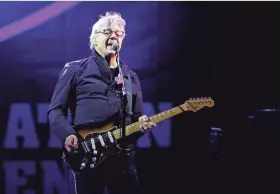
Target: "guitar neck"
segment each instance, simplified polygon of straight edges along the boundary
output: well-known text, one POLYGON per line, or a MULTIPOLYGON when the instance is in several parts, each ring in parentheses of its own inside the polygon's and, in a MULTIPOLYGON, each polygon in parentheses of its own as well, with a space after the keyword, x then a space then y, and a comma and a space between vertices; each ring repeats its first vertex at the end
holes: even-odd
MULTIPOLYGON (((152 123, 158 123, 162 121, 170 118, 183 112, 185 111, 179 106, 173 108, 160 113, 153 116, 149 117, 152 123)), ((128 136, 133 134, 139 131, 140 131, 139 122, 135 122, 135 123, 127 125, 126 128, 126 136, 128 136)), ((113 131, 114 136, 116 139, 120 139, 121 137, 121 130, 120 128, 113 131)))

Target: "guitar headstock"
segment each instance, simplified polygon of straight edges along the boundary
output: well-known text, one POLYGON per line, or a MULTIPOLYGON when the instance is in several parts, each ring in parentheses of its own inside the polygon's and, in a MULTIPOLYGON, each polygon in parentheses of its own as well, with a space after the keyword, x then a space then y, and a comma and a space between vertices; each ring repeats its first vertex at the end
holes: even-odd
POLYGON ((186 111, 191 111, 195 112, 205 107, 209 107, 210 108, 214 106, 214 100, 210 97, 202 97, 198 98, 190 98, 189 100, 185 101, 186 102, 182 105, 180 106, 186 111))

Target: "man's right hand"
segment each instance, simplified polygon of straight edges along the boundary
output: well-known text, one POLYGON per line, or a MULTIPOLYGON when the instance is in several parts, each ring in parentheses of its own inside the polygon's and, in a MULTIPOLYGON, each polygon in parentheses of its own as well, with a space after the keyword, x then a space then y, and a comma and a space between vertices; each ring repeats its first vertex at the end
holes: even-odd
POLYGON ((64 145, 66 149, 68 152, 72 152, 72 153, 76 151, 77 151, 78 147, 78 139, 76 135, 69 135, 66 139, 64 145))

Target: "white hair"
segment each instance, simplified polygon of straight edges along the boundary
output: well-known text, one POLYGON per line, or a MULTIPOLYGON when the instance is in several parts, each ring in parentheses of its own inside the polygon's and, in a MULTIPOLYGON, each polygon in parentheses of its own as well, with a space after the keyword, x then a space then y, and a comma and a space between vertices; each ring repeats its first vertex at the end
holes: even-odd
POLYGON ((95 45, 95 41, 94 43, 96 32, 100 30, 100 28, 106 24, 108 25, 106 26, 111 26, 113 24, 119 24, 125 28, 126 24, 126 22, 122 17, 120 13, 116 12, 106 12, 106 13, 103 17, 102 15, 98 16, 100 17, 98 21, 92 26, 92 31, 90 37, 90 47, 93 51, 95 45))

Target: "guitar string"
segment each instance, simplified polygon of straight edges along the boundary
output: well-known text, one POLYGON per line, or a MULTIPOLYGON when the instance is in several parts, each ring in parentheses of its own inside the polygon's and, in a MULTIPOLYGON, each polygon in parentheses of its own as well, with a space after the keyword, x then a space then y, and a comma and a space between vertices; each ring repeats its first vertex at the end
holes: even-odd
MULTIPOLYGON (((102 135, 101 135, 103 140, 106 141, 107 141, 111 138, 109 138, 107 133, 102 135)), ((94 139, 94 142, 99 143, 100 143, 100 139, 97 137, 92 138, 94 139)), ((134 123, 133 123, 125 127, 129 128, 127 127, 129 126, 133 128, 138 122, 134 123)), ((83 141, 86 142, 87 144, 91 144, 91 137, 90 139, 83 141)), ((141 130, 138 130, 141 128, 137 128, 134 130, 132 130, 136 132, 141 130)), ((154 119, 152 118, 157 116, 156 115, 153 116, 149 118, 154 119)), ((121 130, 119 127, 118 129, 117 129, 113 131, 121 130)), ((126 129, 129 131, 132 129, 126 129)))
MULTIPOLYGON (((108 136, 107 132, 106 134, 101 135, 103 140, 106 141, 110 139, 108 136)), ((98 143, 99 141, 100 143, 100 139, 97 137, 92 138, 94 139, 94 141, 98 143)), ((87 144, 91 144, 91 137, 90 139, 83 141, 86 142, 87 144)), ((120 128, 117 129, 113 131, 121 130, 120 129, 120 128)), ((139 131, 140 130, 136 129, 135 132, 139 131)))
MULTIPOLYGON (((101 135, 103 140, 107 141, 108 140, 110 139, 108 136, 107 132, 106 134, 101 135)), ((138 122, 134 123, 133 123, 125 127, 128 128, 128 126, 132 127, 133 128, 138 122)), ((99 141, 100 143, 100 139, 97 137, 92 138, 94 139, 94 141, 98 143, 99 141)), ((84 142, 88 143, 86 144, 91 144, 91 139, 86 140, 84 142)), ((139 131, 140 128, 136 128, 134 131, 136 132, 139 131)), ((118 129, 117 129, 113 131, 121 130, 119 127, 118 129)), ((149 118, 155 117, 153 116, 149 118)), ((128 131, 131 129, 127 129, 128 131)))
MULTIPOLYGON (((108 134, 105 134, 101 135, 103 140, 108 141, 106 140, 110 139, 108 136, 108 134)), ((160 114, 149 117, 151 118, 149 119, 153 119, 163 115, 161 112, 160 114)), ((93 138, 95 142, 100 142, 100 139, 98 137, 94 137, 96 138, 93 138)), ((129 127, 133 127, 131 128, 135 127, 132 125, 136 125, 138 122, 134 123, 133 123, 125 127, 131 126, 129 127)), ((91 139, 89 139, 84 141, 88 144, 89 144, 91 143, 91 139)), ((141 128, 137 128, 134 130, 135 132, 140 131, 139 129, 141 128)), ((113 131, 121 130, 119 127, 118 129, 117 129, 113 131)), ((170 110, 171 113, 175 113, 174 112, 170 110)), ((131 129, 127 129, 128 131, 131 129)), ((176 108, 175 106, 174 108, 176 108)))
MULTIPOLYGON (((157 121, 157 117, 167 116, 163 114, 167 113, 172 114, 167 117, 168 118, 169 118, 179 114, 185 111, 180 107, 183 105, 178 105, 180 106, 177 106, 168 110, 153 116, 149 117, 149 119, 155 119, 156 122, 159 122, 167 118, 164 117, 159 119, 161 120, 157 121), (180 112, 176 112, 176 108, 178 110, 179 108, 180 112)), ((104 133, 106 134, 101 135, 102 139, 107 142, 110 138, 109 139, 108 134, 104 133)), ((99 142, 100 144, 100 139, 97 137, 93 137, 94 141, 98 143, 99 142)), ((85 141, 87 145, 91 144, 91 138, 87 140, 84 140, 84 143, 85 141)), ((129 124, 129 125, 125 127, 129 127, 129 126, 133 128, 138 122, 135 123, 129 124)), ((140 128, 136 128, 134 132, 131 133, 131 134, 135 132, 139 131, 140 128)), ((112 133, 114 133, 113 131, 121 130, 121 128, 119 128, 112 131, 112 133)), ((186 105, 189 106, 189 103, 186 105)), ((183 106, 185 106, 184 103, 183 106)), ((130 130, 128 129, 127 129, 128 131, 130 130)), ((114 134, 113 135, 114 137, 114 134)))
MULTIPOLYGON (((173 112, 177 109, 175 108, 180 108, 177 106, 173 108, 169 110, 168 110, 156 115, 155 115, 148 118, 153 119, 155 118, 164 116, 164 112, 165 113, 171 112, 172 114, 170 115, 171 117, 176 115, 180 113, 181 112, 173 112)), ((108 134, 105 134, 101 135, 103 140, 106 141, 107 141, 111 138, 108 137, 108 134)), ((93 138, 96 143, 100 143, 100 139, 98 137, 94 137, 96 138, 93 138)), ((86 144, 91 144, 91 139, 86 140, 84 142, 88 143, 86 144)), ((127 126, 132 126, 137 124, 138 122, 134 123, 133 123, 127 126)), ((140 128, 136 128, 138 129, 135 129, 135 132, 139 131, 140 128)), ((119 128, 113 131, 119 130, 121 129, 119 128)), ((165 119, 164 117, 160 119, 165 119)), ((181 111, 183 112, 182 109, 181 111)), ((128 130, 129 132, 129 129, 128 130)))

